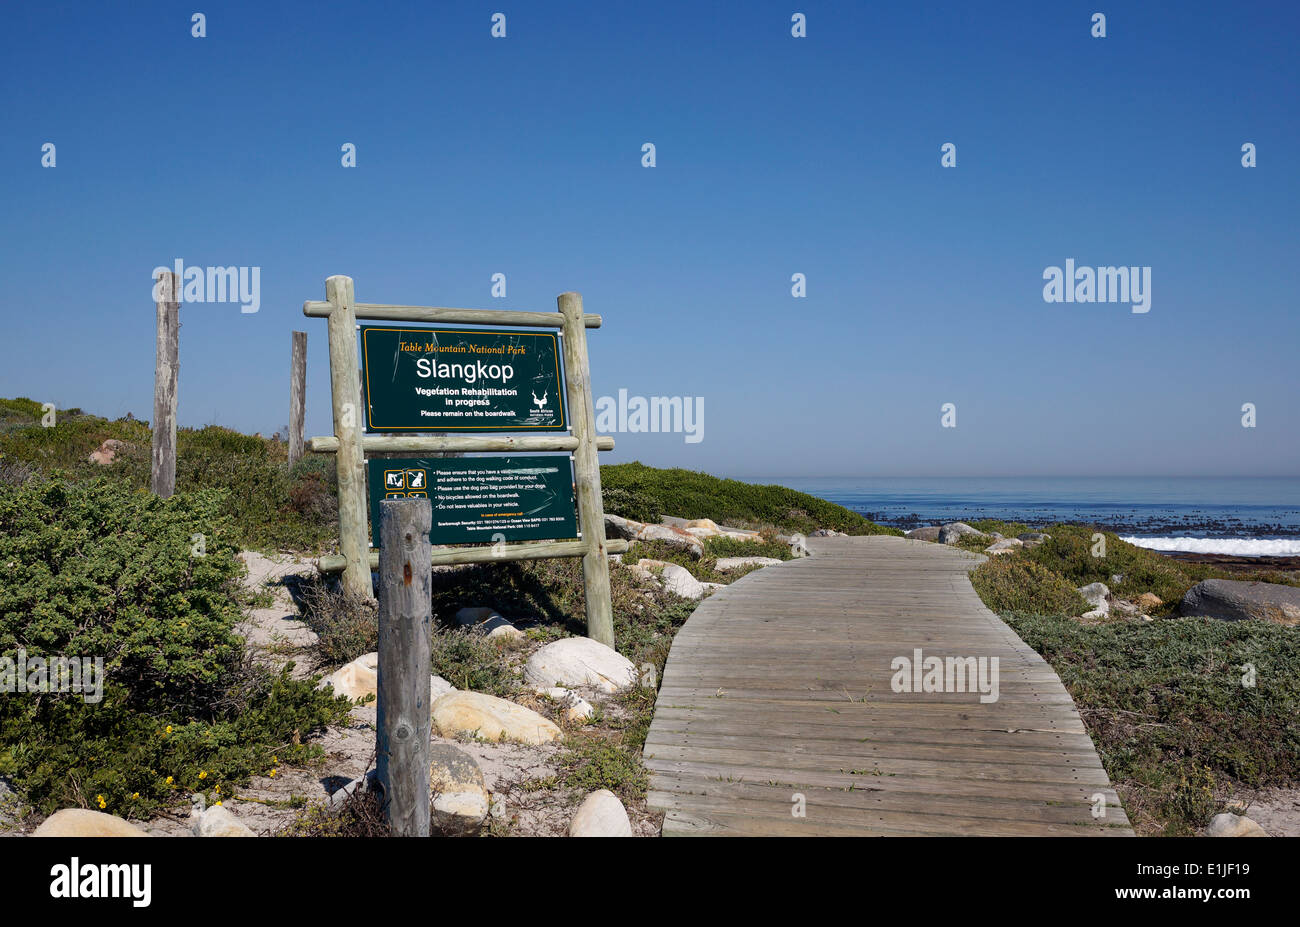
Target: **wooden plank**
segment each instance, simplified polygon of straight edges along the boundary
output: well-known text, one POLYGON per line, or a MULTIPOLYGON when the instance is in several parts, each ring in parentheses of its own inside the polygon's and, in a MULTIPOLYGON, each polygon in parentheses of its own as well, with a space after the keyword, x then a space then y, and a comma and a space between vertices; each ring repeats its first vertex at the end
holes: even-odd
POLYGON ((650 806, 665 811, 664 834, 872 835, 1128 835, 1131 829, 1072 700, 1049 665, 977 599, 967 573, 985 558, 943 546, 887 537, 809 539, 814 556, 753 572, 703 602, 674 639, 643 755, 651 774, 650 806), (893 692, 896 657, 914 658, 918 647, 924 657, 998 657, 997 700, 982 704, 978 691, 893 692), (801 789, 809 808, 807 818, 791 817, 791 795, 801 789), (1098 795, 1105 801, 1105 818, 1091 816, 1098 795))
MULTIPOLYGON (((355 318, 368 320, 441 323, 456 324, 563 328, 564 320, 556 313, 509 310, 492 310, 440 307, 409 306, 367 303, 355 303, 355 318)), ((334 307, 333 302, 305 301, 303 311, 307 317, 330 317, 334 307)), ((584 328, 599 328, 602 323, 601 315, 587 314, 580 317, 584 328)))

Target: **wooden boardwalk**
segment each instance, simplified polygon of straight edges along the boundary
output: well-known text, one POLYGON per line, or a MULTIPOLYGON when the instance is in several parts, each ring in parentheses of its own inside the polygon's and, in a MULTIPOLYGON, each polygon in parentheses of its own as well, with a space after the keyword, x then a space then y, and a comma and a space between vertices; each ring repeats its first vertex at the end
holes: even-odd
POLYGON ((950 547, 898 538, 810 538, 812 557, 758 570, 704 601, 674 639, 643 755, 651 772, 649 805, 665 812, 664 835, 1131 835, 1131 828, 1069 695, 1050 666, 981 603, 966 575, 982 558, 950 547), (891 662, 919 649, 928 657, 999 657, 998 701, 981 704, 978 692, 893 692, 891 662), (1097 794, 1104 797, 1104 817, 1092 816, 1097 794), (798 795, 803 795, 805 816, 796 816, 798 795))

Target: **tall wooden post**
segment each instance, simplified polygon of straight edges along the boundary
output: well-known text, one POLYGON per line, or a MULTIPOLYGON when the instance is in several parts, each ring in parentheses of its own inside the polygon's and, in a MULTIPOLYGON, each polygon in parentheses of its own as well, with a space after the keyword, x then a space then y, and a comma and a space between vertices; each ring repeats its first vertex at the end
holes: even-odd
POLYGON ((305 377, 307 332, 293 331, 291 337, 290 415, 289 420, 288 451, 288 464, 290 468, 300 460, 304 452, 305 377))
POLYGON ((377 774, 393 836, 430 836, 430 759, 431 551, 431 505, 428 499, 393 499, 380 502, 380 572, 377 707, 377 774))
POLYGON ((176 460, 176 420, 178 373, 178 345, 180 282, 175 272, 162 272, 159 276, 157 291, 161 299, 156 302, 156 357, 151 459, 151 491, 162 498, 170 498, 175 492, 176 460))
POLYGON ((611 592, 605 535, 599 464, 596 446, 595 415, 591 390, 582 299, 579 293, 567 292, 557 297, 558 307, 563 317, 563 346, 568 404, 573 436, 579 441, 574 457, 579 524, 587 551, 583 556, 583 567, 588 636, 610 647, 614 646, 611 592))
POLYGON ((363 451, 361 441, 363 424, 357 376, 358 366, 353 280, 348 276, 327 277, 326 292, 331 309, 328 321, 328 332, 334 429, 339 444, 336 456, 340 526, 340 552, 346 561, 341 584, 346 592, 369 598, 373 597, 367 538, 367 506, 363 451))

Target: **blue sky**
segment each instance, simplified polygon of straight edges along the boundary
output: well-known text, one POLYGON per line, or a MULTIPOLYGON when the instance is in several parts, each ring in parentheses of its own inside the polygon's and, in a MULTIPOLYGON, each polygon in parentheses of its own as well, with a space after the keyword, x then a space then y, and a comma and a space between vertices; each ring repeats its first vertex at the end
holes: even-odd
POLYGON ((154 326, 150 271, 170 262, 261 267, 261 311, 247 315, 230 303, 182 306, 180 423, 273 432, 287 421, 289 332, 309 331, 308 433, 330 432, 325 322, 301 316, 304 299, 323 299, 328 274, 353 276, 359 301, 553 310, 556 293, 576 289, 607 324, 589 336, 595 394, 704 396, 704 441, 688 445, 681 435, 621 435, 608 461, 636 459, 733 475, 1297 475, 1300 471, 1297 119, 1299 9, 1292 3, 665 4, 497 3, 5 4, 0 145, 5 338, 0 343, 0 391, 110 415, 151 416, 154 326), (1042 271, 1066 262, 1152 267, 1151 312, 1135 315, 1125 304, 1044 303, 1042 271), (507 274, 508 299, 490 298, 494 272, 507 274), (807 38, 790 37, 793 11, 807 14, 807 38), (492 13, 507 14, 507 38, 490 37, 492 13), (940 167, 942 143, 957 144, 957 168, 940 167), (1095 10, 1107 14, 1107 38, 1089 36, 1095 10), (1257 145, 1258 168, 1240 166, 1242 143, 1257 145), (940 428, 940 407, 956 404, 957 428, 940 428), (207 15, 207 37, 190 37, 195 9, 207 15), (1244 402, 1256 403, 1258 427, 1240 427, 1244 402), (807 298, 790 296, 794 272, 807 274, 807 298), (357 145, 357 168, 340 166, 343 143, 357 145), (57 167, 40 166, 43 143, 57 145, 57 167), (656 144, 657 166, 641 167, 642 143, 656 144))

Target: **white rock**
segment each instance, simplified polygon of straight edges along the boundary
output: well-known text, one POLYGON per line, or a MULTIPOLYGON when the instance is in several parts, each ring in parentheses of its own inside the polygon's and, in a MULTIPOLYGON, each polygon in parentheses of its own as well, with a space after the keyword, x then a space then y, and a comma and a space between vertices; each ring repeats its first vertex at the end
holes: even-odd
POLYGON ((538 695, 552 699, 564 707, 565 717, 571 721, 585 721, 593 715, 595 710, 592 705, 576 693, 559 686, 540 687, 535 690, 538 695))
POLYGON ((456 687, 440 676, 431 674, 430 681, 430 705, 443 695, 456 691, 456 687))
POLYGON ((430 783, 432 798, 432 822, 435 832, 461 834, 473 832, 487 817, 490 807, 490 796, 485 787, 482 773, 476 761, 469 754, 453 745, 434 743, 430 749, 430 783))
MULTIPOLYGON (((378 652, 371 652, 360 657, 325 677, 318 683, 318 688, 332 687, 336 695, 344 695, 355 701, 371 696, 377 696, 378 652)), ((431 674, 430 683, 430 702, 449 692, 457 691, 453 685, 441 677, 431 674)))
POLYGON ((572 637, 556 641, 541 648, 530 657, 525 666, 524 678, 533 687, 570 686, 591 686, 605 692, 613 692, 631 685, 637 680, 636 667, 626 658, 613 649, 590 638, 572 637))
POLYGON ((223 806, 212 805, 200 813, 191 814, 191 827, 195 836, 204 837, 256 837, 255 833, 240 821, 223 806))
POLYGON ((49 817, 33 832, 32 836, 39 837, 145 837, 150 835, 124 819, 106 813, 84 809, 62 809, 49 817))
POLYGON ((673 548, 687 552, 695 559, 699 559, 704 553, 703 541, 682 529, 678 529, 667 525, 645 525, 636 533, 636 539, 643 541, 661 541, 673 548))
POLYGON ((698 519, 689 521, 682 527, 685 531, 695 536, 703 539, 707 538, 723 536, 723 532, 716 523, 709 519, 698 519))
POLYGON ((343 695, 355 701, 377 694, 378 652, 372 652, 361 656, 323 678, 317 686, 322 689, 328 686, 332 687, 336 695, 343 695))
POLYGON ((1010 553, 1024 546, 1024 542, 1016 538, 999 540, 985 549, 985 553, 997 556, 1010 553))
POLYGON ((645 527, 644 523, 625 518, 605 512, 604 517, 605 530, 607 539, 621 539, 632 540, 636 538, 639 531, 645 527))
POLYGON ((660 583, 664 589, 688 599, 698 599, 703 597, 706 591, 704 586, 682 566, 664 561, 643 558, 639 560, 637 566, 647 570, 658 570, 660 583))
POLYGON ((565 712, 566 719, 572 722, 582 722, 588 720, 595 712, 595 708, 586 700, 574 694, 569 700, 565 712))
POLYGON ((465 734, 489 741, 507 740, 532 745, 547 743, 559 737, 562 732, 555 724, 532 710, 503 699, 482 693, 458 691, 439 697, 432 705, 432 721, 437 730, 445 736, 465 734))
POLYGON ((1215 837, 1268 837, 1268 833, 1255 821, 1245 816, 1231 813, 1221 813, 1214 816, 1206 830, 1206 836, 1215 837))
POLYGON ((616 795, 611 791, 602 789, 591 793, 582 802, 570 824, 569 837, 631 837, 632 833, 630 821, 624 807, 616 795))
POLYGON ((1105 616, 1109 611, 1108 597, 1110 593, 1108 587, 1099 581, 1077 588, 1080 594, 1093 608, 1085 618, 1097 612, 1105 616))
POLYGON ((778 565, 782 563, 781 559, 761 556, 753 556, 751 557, 735 557, 719 558, 716 562, 715 568, 720 572, 724 572, 750 565, 769 566, 778 565))
POLYGON ((524 638, 524 633, 494 610, 486 607, 467 607, 457 611, 455 619, 459 625, 468 629, 483 633, 492 638, 504 637, 515 638, 524 638))
POLYGON ((988 535, 963 522, 954 522, 942 525, 938 537, 938 542, 944 544, 956 544, 961 537, 970 536, 980 536, 987 537, 988 535))

